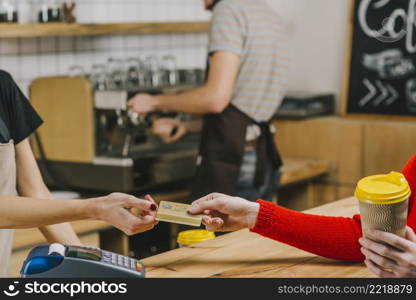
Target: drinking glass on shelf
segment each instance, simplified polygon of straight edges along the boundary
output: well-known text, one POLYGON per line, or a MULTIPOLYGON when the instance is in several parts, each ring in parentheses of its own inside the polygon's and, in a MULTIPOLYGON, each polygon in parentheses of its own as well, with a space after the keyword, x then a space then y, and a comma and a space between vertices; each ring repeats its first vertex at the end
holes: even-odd
POLYGON ((179 78, 176 64, 176 60, 174 56, 169 55, 167 56, 163 56, 161 66, 163 74, 164 82, 164 83, 169 86, 175 86, 178 84, 179 78))
POLYGON ((150 87, 155 88, 162 86, 162 79, 160 66, 158 58, 155 56, 148 56, 145 61, 145 66, 147 70, 147 75, 150 80, 150 87))
POLYGON ((109 89, 116 90, 121 90, 125 89, 126 85, 126 74, 123 61, 122 59, 114 58, 109 58, 108 63, 108 68, 109 80, 108 84, 109 89))
POLYGON ((16 23, 18 22, 17 1, 18 0, 0 0, 0 23, 16 23))
POLYGON ((142 61, 138 58, 128 58, 126 61, 127 68, 126 69, 126 85, 127 89, 132 90, 137 90, 140 88, 145 86, 145 69, 142 61))
POLYGON ((107 67, 101 64, 97 64, 92 66, 92 68, 90 76, 90 81, 92 82, 94 90, 99 91, 103 91, 108 89, 108 76, 107 67))
POLYGON ((85 69, 81 66, 77 65, 74 65, 69 68, 69 76, 72 77, 85 77, 86 75, 85 69))
POLYGON ((197 84, 198 80, 197 75, 195 71, 195 69, 187 69, 185 70, 184 71, 185 81, 186 85, 188 85, 192 86, 197 84))
POLYGON ((143 60, 143 71, 144 87, 148 88, 152 87, 152 73, 150 68, 148 59, 147 58, 143 60))
POLYGON ((195 74, 195 78, 197 82, 197 85, 200 85, 204 83, 206 79, 206 70, 198 68, 196 69, 194 69, 195 74))
POLYGON ((40 23, 61 22, 63 21, 62 4, 61 0, 40 0, 38 3, 38 9, 36 10, 37 16, 37 21, 40 23))

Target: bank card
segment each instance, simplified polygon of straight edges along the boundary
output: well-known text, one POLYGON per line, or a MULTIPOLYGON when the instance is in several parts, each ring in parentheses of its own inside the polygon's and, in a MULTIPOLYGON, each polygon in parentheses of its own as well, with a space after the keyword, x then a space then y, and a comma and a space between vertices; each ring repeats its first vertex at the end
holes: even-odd
POLYGON ((203 215, 192 215, 188 213, 189 205, 181 203, 171 202, 165 201, 161 201, 156 215, 156 220, 160 221, 173 223, 192 226, 199 227, 201 224, 203 215))

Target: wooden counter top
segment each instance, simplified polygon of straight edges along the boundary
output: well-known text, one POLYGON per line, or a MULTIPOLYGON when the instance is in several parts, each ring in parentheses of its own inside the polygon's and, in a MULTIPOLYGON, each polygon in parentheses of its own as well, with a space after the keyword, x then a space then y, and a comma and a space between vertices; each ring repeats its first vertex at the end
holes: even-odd
MULTIPOLYGON (((201 243, 190 248, 184 248, 178 249, 142 260, 147 268, 147 277, 181 277, 271 277, 275 278, 284 277, 373 277, 363 264, 343 262, 326 259, 263 237, 245 230, 236 232, 221 236, 214 240, 201 243)), ((351 216, 358 211, 356 200, 352 197, 306 211, 315 214, 342 216, 351 216)))

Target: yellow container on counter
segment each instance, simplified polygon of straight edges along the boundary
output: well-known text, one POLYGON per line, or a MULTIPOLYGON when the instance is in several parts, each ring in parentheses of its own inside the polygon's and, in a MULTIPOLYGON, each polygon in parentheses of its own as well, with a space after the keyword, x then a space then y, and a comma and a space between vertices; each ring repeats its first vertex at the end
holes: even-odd
POLYGON ((200 229, 196 229, 198 230, 189 230, 183 231, 178 234, 177 241, 180 247, 188 247, 198 243, 213 239, 215 238, 215 234, 206 230, 200 229))

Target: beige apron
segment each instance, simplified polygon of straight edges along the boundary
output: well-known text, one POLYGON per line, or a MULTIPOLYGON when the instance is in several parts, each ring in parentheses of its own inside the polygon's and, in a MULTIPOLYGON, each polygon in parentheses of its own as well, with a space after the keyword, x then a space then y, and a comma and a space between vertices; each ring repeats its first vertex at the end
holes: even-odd
MULTIPOLYGON (((6 144, 0 144, 0 195, 17 195, 16 186, 16 174, 15 151, 14 145, 13 141, 6 144)), ((13 237, 13 230, 8 229, 4 230, 0 229, 0 277, 8 277, 9 269, 9 264, 11 253, 13 237)))

